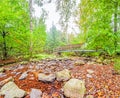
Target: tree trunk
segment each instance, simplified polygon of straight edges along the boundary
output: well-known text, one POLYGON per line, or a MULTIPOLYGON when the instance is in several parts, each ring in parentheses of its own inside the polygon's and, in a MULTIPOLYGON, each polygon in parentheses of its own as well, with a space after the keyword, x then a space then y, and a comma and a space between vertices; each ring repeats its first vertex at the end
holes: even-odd
MULTIPOLYGON (((117 33, 116 35, 118 29, 117 22, 118 24, 117 20, 118 21, 117 17, 118 19, 118 13, 117 15, 118 9, 118 2, 115 2, 115 6, 114 19, 114 32, 117 37, 117 33)), ((115 37, 115 43, 114 41, 115 49, 116 51, 117 45, 117 39, 115 37)))
POLYGON ((6 59, 7 57, 7 52, 6 39, 6 34, 3 30, 2 34, 3 40, 3 59, 6 59))
POLYGON ((32 5, 32 0, 29 0, 29 7, 30 19, 30 34, 31 32, 30 37, 30 50, 29 48, 30 55, 30 59, 32 57, 33 47, 32 37, 33 29, 33 24, 32 19, 33 21, 32 17, 33 19, 32 14, 32 8, 33 10, 32 5))

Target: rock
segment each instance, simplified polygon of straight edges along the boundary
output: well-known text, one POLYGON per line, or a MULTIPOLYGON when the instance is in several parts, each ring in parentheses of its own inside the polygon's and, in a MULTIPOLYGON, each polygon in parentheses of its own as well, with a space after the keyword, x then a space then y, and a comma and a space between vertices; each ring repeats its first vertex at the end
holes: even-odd
POLYGON ((26 73, 25 71, 19 78, 19 80, 24 80, 28 75, 27 71, 26 73))
POLYGON ((57 65, 56 62, 52 61, 51 61, 49 62, 48 62, 47 66, 56 66, 57 65))
POLYGON ((66 97, 73 98, 83 98, 84 94, 85 94, 85 90, 86 90, 84 81, 76 79, 70 79, 68 82, 67 81, 63 87, 64 94, 66 97))
POLYGON ((87 64, 90 65, 96 64, 96 62, 90 61, 88 61, 87 64))
POLYGON ((87 73, 86 77, 91 78, 92 78, 92 75, 88 74, 87 73))
POLYGON ((74 65, 76 66, 80 66, 85 64, 86 63, 82 60, 79 60, 75 62, 74 65))
POLYGON ((17 69, 23 69, 25 67, 20 64, 17 69))
POLYGON ((0 73, 0 78, 3 77, 7 76, 6 75, 5 73, 0 73))
POLYGON ((35 89, 33 88, 30 93, 30 98, 41 98, 42 94, 42 91, 38 89, 35 89))
POLYGON ((11 68, 8 67, 4 68, 4 71, 10 71, 10 69, 11 68))
POLYGON ((64 69, 63 71, 56 72, 56 75, 57 81, 66 81, 70 79, 71 78, 70 71, 68 69, 64 69))
POLYGON ((56 98, 65 98, 63 94, 58 95, 60 96, 53 97, 56 98))
POLYGON ((0 73, 2 73, 6 70, 3 68, 4 67, 0 68, 0 73))
POLYGON ((18 87, 15 83, 10 81, 11 82, 9 82, 2 87, 0 91, 0 95, 5 95, 5 97, 3 98, 21 98, 25 96, 26 94, 27 93, 23 90, 18 88, 18 87))
POLYGON ((13 77, 10 77, 2 81, 0 81, 0 87, 1 87, 5 84, 10 81, 14 81, 13 77))
POLYGON ((92 95, 87 95, 86 98, 94 98, 94 96, 92 95))
POLYGON ((99 57, 96 61, 98 63, 102 63, 102 61, 99 57))
POLYGON ((110 64, 111 61, 107 59, 106 58, 103 62, 104 65, 110 64))
POLYGON ((53 82, 54 81, 56 77, 55 74, 48 74, 48 75, 43 73, 39 73, 38 76, 38 80, 45 82, 53 82))
POLYGON ((86 71, 90 74, 94 73, 94 71, 90 69, 89 69, 86 71))
POLYGON ((22 73, 23 72, 16 72, 15 76, 16 75, 18 75, 22 73))

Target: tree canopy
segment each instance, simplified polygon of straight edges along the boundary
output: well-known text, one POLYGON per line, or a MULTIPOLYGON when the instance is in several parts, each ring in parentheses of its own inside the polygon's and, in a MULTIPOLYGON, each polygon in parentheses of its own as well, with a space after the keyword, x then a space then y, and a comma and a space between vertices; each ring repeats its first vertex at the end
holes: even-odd
POLYGON ((44 50, 49 49, 47 50, 52 50, 57 47, 64 44, 79 43, 85 43, 87 49, 101 49, 105 51, 107 53, 111 55, 117 53, 120 49, 120 1, 118 0, 82 0, 78 2, 78 0, 56 0, 52 2, 52 0, 46 0, 48 1, 42 0, 4 0, 0 2, 0 38, 0 58, 5 59, 12 56, 29 55, 44 52, 44 50), (51 31, 47 31, 46 20, 45 16, 49 12, 45 12, 45 10, 43 6, 49 3, 54 3, 56 4, 56 11, 59 12, 60 17, 59 24, 60 24, 62 29, 61 30, 57 30, 56 26, 54 25, 53 24, 50 30, 51 31), (68 33, 67 30, 70 24, 70 22, 71 18, 73 21, 79 28, 79 34, 76 34, 68 33), (33 16, 35 10, 33 6, 35 5, 36 4, 43 9, 39 18, 34 17, 34 14, 33 16))

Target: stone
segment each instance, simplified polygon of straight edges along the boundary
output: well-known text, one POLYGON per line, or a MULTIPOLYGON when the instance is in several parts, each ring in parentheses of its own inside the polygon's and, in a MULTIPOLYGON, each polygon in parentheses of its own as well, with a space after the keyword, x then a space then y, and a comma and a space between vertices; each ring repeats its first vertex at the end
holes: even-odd
POLYGON ((15 83, 10 81, 11 82, 6 83, 1 89, 0 91, 0 95, 5 95, 5 97, 3 98, 21 98, 25 96, 26 95, 26 91, 23 90, 18 88, 18 87, 15 83))
POLYGON ((67 81, 63 87, 63 91, 65 96, 71 98, 83 98, 85 93, 86 88, 85 87, 85 82, 81 80, 77 79, 70 79, 68 82, 67 81))
POLYGON ((98 63, 102 63, 102 61, 99 57, 96 61, 98 63))
POLYGON ((90 61, 88 61, 87 64, 90 65, 96 64, 96 62, 90 61))
POLYGON ((4 68, 4 71, 10 71, 10 69, 11 68, 8 67, 4 68))
POLYGON ((28 72, 24 72, 19 78, 19 80, 23 80, 28 76, 28 72))
POLYGON ((57 72, 56 71, 56 75, 57 81, 66 81, 70 79, 71 78, 70 71, 68 69, 64 69, 64 70, 57 72))
POLYGON ((0 78, 5 77, 7 75, 4 73, 0 73, 0 78))
POLYGON ((94 71, 90 69, 89 69, 86 71, 90 74, 94 73, 94 71))
POLYGON ((15 76, 16 75, 18 75, 22 73, 23 72, 16 72, 15 76))
POLYGON ((14 81, 13 77, 12 76, 2 81, 0 81, 0 87, 1 87, 5 84, 10 81, 14 81))
POLYGON ((86 98, 94 98, 94 96, 92 95, 87 95, 86 98))
POLYGON ((103 61, 104 66, 105 65, 110 64, 112 62, 110 60, 106 59, 103 61))
POLYGON ((19 65, 17 69, 23 69, 24 67, 25 66, 19 65))
POLYGON ((85 76, 88 78, 92 78, 92 75, 88 74, 85 76))
POLYGON ((32 88, 32 89, 30 93, 30 98, 42 98, 42 91, 41 90, 32 88))
POLYGON ((45 82, 53 82, 54 81, 56 77, 55 74, 48 74, 48 75, 43 73, 39 73, 38 76, 38 80, 45 82))
POLYGON ((3 73, 5 70, 2 66, 0 69, 0 73, 3 73))
POLYGON ((80 66, 85 64, 86 63, 82 60, 78 60, 73 64, 76 66, 80 66))

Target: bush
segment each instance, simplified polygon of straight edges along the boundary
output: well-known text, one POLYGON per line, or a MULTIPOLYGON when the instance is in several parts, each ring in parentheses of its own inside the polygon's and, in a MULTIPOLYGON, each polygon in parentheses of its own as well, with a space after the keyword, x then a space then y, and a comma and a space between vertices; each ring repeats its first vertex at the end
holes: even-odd
POLYGON ((118 73, 120 74, 120 58, 118 58, 114 60, 114 70, 118 73))

